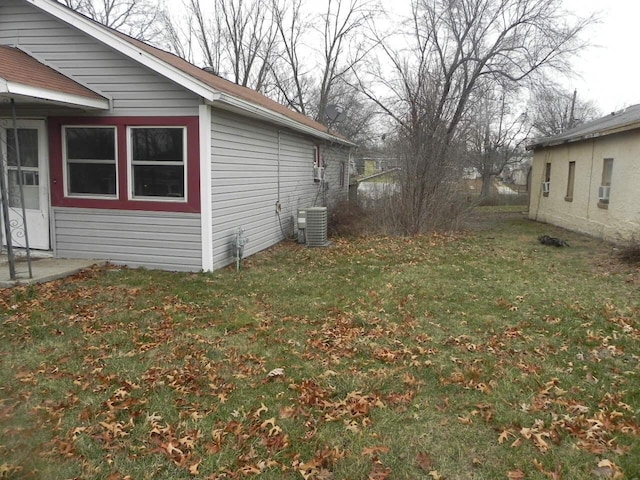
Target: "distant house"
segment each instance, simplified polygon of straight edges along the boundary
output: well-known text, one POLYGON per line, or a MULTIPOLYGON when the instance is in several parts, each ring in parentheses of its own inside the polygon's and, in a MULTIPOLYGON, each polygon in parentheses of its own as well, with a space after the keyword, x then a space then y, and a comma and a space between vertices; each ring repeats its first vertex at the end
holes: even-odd
POLYGON ((613 241, 627 241, 640 235, 640 105, 636 105, 583 125, 556 136, 537 140, 528 147, 533 150, 530 203, 529 214, 530 218, 613 241))
MULTIPOLYGON (((243 227, 249 240, 244 253, 249 255, 280 241, 292 230, 296 209, 334 203, 348 196, 349 164, 353 143, 328 131, 323 125, 292 111, 254 91, 228 82, 168 53, 109 29, 51 0, 1 0, 0 5, 0 157, 5 158, 11 215, 18 215, 17 187, 21 175, 31 248, 50 250, 56 257, 105 259, 119 264, 174 270, 210 271, 233 262, 231 243, 238 228, 243 227), (21 163, 19 174, 14 148, 13 108, 16 112, 21 163)), ((19 231, 14 240, 19 245, 23 240, 19 231)))

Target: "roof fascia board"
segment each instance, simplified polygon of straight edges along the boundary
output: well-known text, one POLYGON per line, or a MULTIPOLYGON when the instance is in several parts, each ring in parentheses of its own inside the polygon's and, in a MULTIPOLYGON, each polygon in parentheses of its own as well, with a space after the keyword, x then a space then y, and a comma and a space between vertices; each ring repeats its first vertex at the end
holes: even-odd
POLYGON ((624 125, 612 127, 608 129, 589 133, 579 136, 562 139, 539 142, 531 144, 526 148, 529 150, 534 150, 540 148, 544 148, 556 146, 588 140, 610 135, 624 132, 640 128, 640 122, 635 121, 635 122, 624 125))
POLYGON ((278 113, 220 92, 210 104, 225 109, 224 107, 232 107, 227 109, 240 111, 243 115, 255 118, 292 129, 292 130, 335 143, 351 147, 357 147, 355 143, 348 141, 305 125, 278 113))
POLYGON ((79 107, 102 110, 109 110, 110 106, 108 99, 94 99, 77 95, 62 93, 46 89, 34 87, 14 82, 5 82, 0 87, 0 92, 25 97, 37 98, 57 103, 79 107))
POLYGON ((26 2, 89 35, 99 41, 115 49, 126 56, 167 78, 209 101, 213 100, 214 94, 213 89, 184 72, 170 65, 127 42, 108 30, 97 25, 91 20, 54 1, 44 0, 25 0, 26 2))

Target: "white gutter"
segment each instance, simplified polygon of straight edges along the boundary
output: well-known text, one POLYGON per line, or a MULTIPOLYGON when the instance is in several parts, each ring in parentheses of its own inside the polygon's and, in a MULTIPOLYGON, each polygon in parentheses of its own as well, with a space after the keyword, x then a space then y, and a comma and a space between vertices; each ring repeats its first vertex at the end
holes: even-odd
POLYGON ((110 107, 109 100, 105 99, 90 98, 84 96, 60 92, 52 90, 21 84, 0 79, 0 94, 7 94, 39 99, 71 106, 88 108, 102 110, 109 110, 110 107))

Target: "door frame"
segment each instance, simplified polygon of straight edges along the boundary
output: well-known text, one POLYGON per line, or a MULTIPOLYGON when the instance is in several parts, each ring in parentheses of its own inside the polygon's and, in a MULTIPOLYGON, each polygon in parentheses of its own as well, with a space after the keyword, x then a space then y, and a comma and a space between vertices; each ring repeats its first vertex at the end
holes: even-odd
MULTIPOLYGON (((38 133, 38 158, 39 194, 40 210, 44 216, 46 228, 46 238, 42 237, 38 237, 38 241, 33 242, 34 237, 30 229, 29 234, 30 249, 48 250, 52 250, 53 245, 52 224, 52 213, 51 196, 48 133, 46 119, 42 117, 38 118, 17 118, 16 125, 18 129, 23 128, 36 129, 38 133)), ((4 117, 0 117, 0 129, 5 131, 2 135, 6 142, 6 129, 14 129, 14 123, 12 118, 4 117)), ((5 172, 7 183, 8 181, 8 158, 5 158, 5 172)))

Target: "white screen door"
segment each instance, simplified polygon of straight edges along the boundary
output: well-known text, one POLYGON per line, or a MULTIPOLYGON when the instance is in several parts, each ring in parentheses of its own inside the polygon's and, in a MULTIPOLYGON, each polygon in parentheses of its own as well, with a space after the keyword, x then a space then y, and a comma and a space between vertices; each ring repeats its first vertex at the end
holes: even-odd
MULTIPOLYGON (((8 197, 9 217, 12 234, 13 246, 20 247, 26 247, 25 235, 22 217, 22 206, 19 187, 21 182, 25 209, 27 229, 30 248, 46 250, 50 249, 49 205, 48 170, 48 164, 45 123, 41 120, 17 120, 17 135, 20 153, 20 170, 19 172, 15 143, 16 137, 12 119, 0 119, 0 155, 4 162, 8 197)), ((3 240, 6 245, 3 228, 3 240)))

